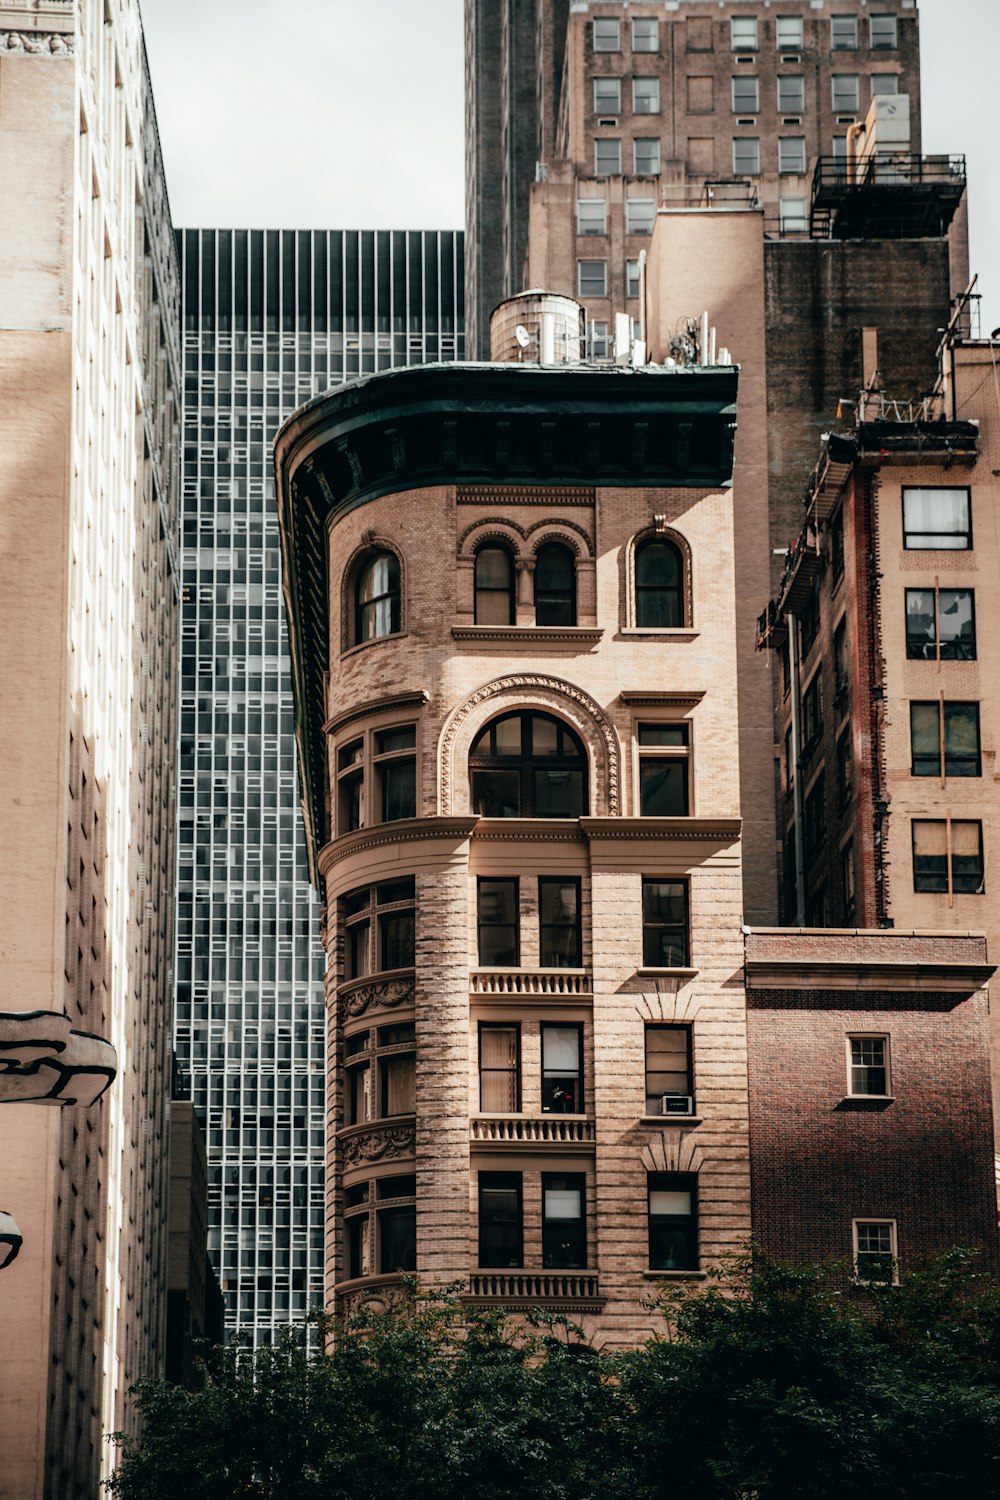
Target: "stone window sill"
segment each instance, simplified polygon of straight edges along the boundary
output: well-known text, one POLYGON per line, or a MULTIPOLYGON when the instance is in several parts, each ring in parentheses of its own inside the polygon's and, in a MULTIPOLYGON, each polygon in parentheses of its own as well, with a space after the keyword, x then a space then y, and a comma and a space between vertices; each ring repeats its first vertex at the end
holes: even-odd
POLYGON ((699 1115, 690 1115, 677 1114, 673 1115, 644 1115, 640 1117, 639 1124, 650 1127, 665 1126, 671 1127, 696 1126, 701 1124, 704 1118, 699 1115))
POLYGON ((696 977, 700 971, 696 968, 688 967, 642 967, 637 970, 637 974, 641 977, 666 977, 686 980, 696 977))

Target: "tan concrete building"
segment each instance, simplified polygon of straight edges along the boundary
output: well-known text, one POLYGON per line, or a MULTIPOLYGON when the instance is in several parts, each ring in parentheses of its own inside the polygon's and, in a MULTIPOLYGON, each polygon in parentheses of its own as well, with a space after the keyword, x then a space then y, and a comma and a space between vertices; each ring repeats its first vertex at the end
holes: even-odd
POLYGON ((743 991, 731 982, 742 961, 739 784, 731 731, 736 714, 731 450, 736 380, 733 369, 637 371, 504 365, 394 372, 315 400, 281 430, 277 462, 308 839, 316 878, 325 892, 331 1046, 329 1296, 339 1308, 390 1288, 407 1266, 432 1282, 464 1281, 473 1301, 565 1309, 610 1343, 634 1343, 652 1324, 639 1305, 659 1276, 697 1276, 750 1231, 743 991))
MULTIPOLYGON (((125 1393, 137 1377, 160 1369, 165 1311, 169 964, 171 954, 177 425, 176 266, 137 6, 132 0, 7 0, 0 8, 0 499, 4 716, 0 730, 4 927, 0 956, 8 1059, 19 1013, 53 1013, 70 1033, 94 1034, 117 1051, 118 1079, 93 1109, 3 1103, 0 1202, 17 1219, 25 1243, 3 1286, 7 1354, 0 1383, 0 1495, 93 1498, 114 1454, 104 1436, 132 1421, 125 1393)), ((82 1096, 63 1081, 46 1091, 62 1100, 82 1096)), ((30 1061, 25 1057, 16 1097, 26 1100, 30 1061)))

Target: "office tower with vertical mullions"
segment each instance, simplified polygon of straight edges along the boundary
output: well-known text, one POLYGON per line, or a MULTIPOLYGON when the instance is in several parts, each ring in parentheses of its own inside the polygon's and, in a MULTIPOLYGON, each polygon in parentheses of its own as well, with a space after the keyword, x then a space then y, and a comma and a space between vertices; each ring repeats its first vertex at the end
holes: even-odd
POLYGON ((210 1251, 225 1292, 227 1325, 260 1344, 323 1297, 326 1013, 318 909, 310 890, 300 828, 286 631, 280 599, 279 542, 270 449, 280 422, 301 402, 345 380, 396 366, 463 359, 463 252, 461 232, 188 230, 179 233, 183 291, 184 369, 183 547, 176 992, 176 1051, 208 1130, 210 1251))

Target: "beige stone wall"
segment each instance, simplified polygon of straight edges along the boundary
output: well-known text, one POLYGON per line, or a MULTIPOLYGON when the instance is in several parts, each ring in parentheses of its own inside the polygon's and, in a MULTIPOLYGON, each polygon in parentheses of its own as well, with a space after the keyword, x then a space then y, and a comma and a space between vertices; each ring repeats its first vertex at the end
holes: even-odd
POLYGON ((483 1169, 524 1173, 525 1276, 541 1274, 540 1172, 586 1173, 589 1258, 580 1317, 601 1339, 627 1345, 652 1326, 639 1304, 653 1287, 647 1274, 646 1174, 652 1170, 699 1173, 701 1264, 739 1246, 750 1232, 743 990, 732 985, 741 963, 741 868, 737 823, 741 796, 733 732, 737 711, 732 498, 729 492, 497 488, 440 487, 378 499, 338 519, 330 530, 330 776, 343 744, 393 723, 417 723, 419 766, 417 820, 381 826, 370 790, 365 828, 336 836, 319 857, 326 888, 332 1010, 330 1140, 344 1126, 341 1042, 360 1028, 413 1018, 417 1037, 416 1121, 394 1120, 394 1139, 376 1125, 359 1161, 356 1128, 334 1146, 328 1245, 330 1290, 344 1280, 341 1187, 415 1170, 417 1174, 417 1270, 430 1280, 467 1280, 477 1267, 476 1174, 483 1169), (478 820, 470 814, 466 756, 479 728, 505 709, 535 706, 574 726, 590 753, 589 817, 581 820, 478 820), (345 892, 412 873, 416 878, 417 944, 413 991, 400 998, 400 982, 347 985, 338 1008, 335 983, 344 959, 337 901, 345 892), (692 741, 692 815, 670 833, 636 816, 635 723, 665 715, 689 722, 692 741), (478 1112, 477 1029, 480 1020, 518 1020, 522 1039, 522 1122, 541 1122, 538 1140, 485 1141, 473 1133, 478 1112), (630 602, 631 544, 660 524, 690 549, 691 625, 659 632, 635 629, 630 602), (644 1120, 644 1021, 693 1022, 698 1120, 644 1120), (537 875, 576 875, 582 882, 584 974, 563 994, 538 983, 537 875), (541 1113, 539 1025, 559 1018, 584 1024, 586 1116, 579 1138, 563 1142, 545 1131, 558 1117, 541 1113), (477 977, 476 879, 519 876, 522 994, 487 989, 477 977), (389 542, 400 554, 404 584, 402 632, 394 637, 346 649, 350 578, 363 549, 389 542), (690 879, 692 969, 642 973, 642 876, 690 879), (530 574, 536 545, 558 534, 577 552, 578 632, 553 641, 535 633, 530 574), (512 630, 475 629, 472 616, 473 550, 486 537, 505 537, 519 565, 518 626, 512 630), (624 701, 643 692, 676 695, 671 707, 624 701), (596 1275, 604 1311, 589 1313, 596 1275))

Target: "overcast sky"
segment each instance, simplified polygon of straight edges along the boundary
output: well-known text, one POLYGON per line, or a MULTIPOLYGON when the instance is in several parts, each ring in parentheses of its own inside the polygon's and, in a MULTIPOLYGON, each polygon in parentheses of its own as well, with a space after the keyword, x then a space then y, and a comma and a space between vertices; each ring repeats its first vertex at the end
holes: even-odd
MULTIPOLYGON (((140 0, 174 222, 179 226, 458 228, 464 224, 463 0, 140 0)), ((1000 168, 997 161, 996 64, 1000 42, 1000 0, 921 0, 924 151, 966 153, 970 178, 971 266, 981 277, 984 335, 1000 323, 1000 168)))

